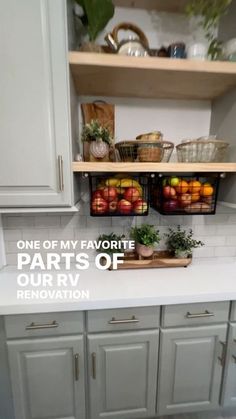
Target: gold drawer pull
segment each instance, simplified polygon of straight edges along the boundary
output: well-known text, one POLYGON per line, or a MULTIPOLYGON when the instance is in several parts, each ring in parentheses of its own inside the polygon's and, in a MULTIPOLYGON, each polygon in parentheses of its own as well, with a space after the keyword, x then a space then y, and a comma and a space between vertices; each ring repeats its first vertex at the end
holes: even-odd
POLYGON ((92 353, 92 378, 95 379, 96 379, 96 353, 92 353))
POLYGON ((55 328, 59 327, 59 324, 55 321, 51 322, 53 323, 43 324, 37 324, 33 322, 24 329, 29 330, 46 329, 55 328))
POLYGON ((214 315, 214 313, 207 311, 209 310, 204 310, 206 311, 202 313, 192 313, 188 312, 186 313, 186 317, 187 319, 200 318, 213 317, 214 315))
POLYGON ((75 374, 75 381, 78 381, 79 379, 79 354, 75 354, 74 356, 74 360, 75 374))
POLYGON ((107 322, 110 324, 115 324, 113 325, 120 324, 124 324, 137 323, 141 320, 138 319, 134 316, 133 315, 131 319, 124 319, 118 320, 114 318, 116 317, 111 317, 113 318, 109 321, 107 322))

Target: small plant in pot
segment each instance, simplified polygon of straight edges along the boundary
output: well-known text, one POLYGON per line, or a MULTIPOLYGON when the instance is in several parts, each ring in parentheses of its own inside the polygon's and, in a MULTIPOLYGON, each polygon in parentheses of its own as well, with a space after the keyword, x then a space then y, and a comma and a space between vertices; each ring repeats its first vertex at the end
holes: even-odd
POLYGON ((156 228, 152 225, 148 224, 143 224, 139 227, 135 227, 131 228, 130 234, 130 238, 135 241, 136 246, 135 248, 138 255, 144 257, 150 257, 154 254, 154 246, 160 242, 160 238, 159 231, 155 229, 156 228))
POLYGON ((193 232, 191 228, 187 233, 184 229, 183 231, 179 225, 176 230, 169 228, 168 232, 165 236, 167 237, 166 245, 167 243, 168 250, 174 252, 176 258, 186 258, 192 256, 192 249, 200 247, 204 245, 205 244, 201 241, 200 241, 193 239, 193 232))
POLYGON ((80 51, 97 52, 103 52, 102 47, 96 44, 95 42, 100 32, 105 28, 107 24, 114 14, 114 6, 112 0, 75 0, 76 7, 75 8, 75 17, 76 21, 75 24, 76 30, 79 38, 82 34, 90 40, 81 44, 80 51))
POLYGON ((81 138, 83 142, 87 142, 90 143, 89 151, 90 153, 90 160, 98 159, 99 160, 103 159, 109 156, 110 146, 112 142, 112 137, 109 129, 102 125, 96 120, 91 120, 91 123, 86 123, 83 127, 82 134, 81 138))

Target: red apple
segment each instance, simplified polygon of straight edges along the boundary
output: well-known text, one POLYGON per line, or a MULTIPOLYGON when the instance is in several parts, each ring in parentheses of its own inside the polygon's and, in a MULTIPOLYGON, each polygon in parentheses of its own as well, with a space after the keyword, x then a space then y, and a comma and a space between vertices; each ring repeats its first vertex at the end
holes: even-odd
POLYGON ((138 199, 138 200, 134 202, 133 207, 133 212, 136 214, 142 214, 146 213, 148 209, 148 205, 147 202, 141 199, 138 199))
POLYGON ((102 194, 102 196, 106 201, 111 202, 109 201, 114 201, 117 197, 117 191, 115 187, 105 187, 101 192, 102 194))
POLYGON ((109 202, 108 206, 109 208, 109 212, 112 213, 116 211, 117 209, 117 207, 118 201, 116 200, 109 202))
POLYGON ((184 207, 191 204, 192 202, 192 198, 191 194, 188 194, 186 193, 179 196, 179 202, 181 207, 184 207))
POLYGON ((169 186, 165 186, 164 188, 163 186, 163 194, 165 198, 169 199, 173 199, 176 195, 176 191, 173 187, 169 186))
POLYGON ((97 190, 93 192, 92 195, 92 200, 96 199, 97 198, 102 198, 102 195, 101 190, 97 190))
POLYGON ((128 200, 122 199, 118 202, 117 208, 118 210, 121 214, 130 214, 132 210, 132 205, 128 200))
POLYGON ((137 201, 140 197, 140 194, 138 189, 134 187, 130 187, 126 189, 124 195, 124 199, 125 199, 133 203, 133 202, 137 201))
POLYGON ((95 214, 105 214, 108 209, 108 203, 102 198, 98 198, 100 197, 96 198, 92 201, 92 212, 95 214))
POLYGON ((163 203, 163 210, 166 212, 173 212, 177 210, 178 206, 178 201, 176 200, 168 200, 163 203))

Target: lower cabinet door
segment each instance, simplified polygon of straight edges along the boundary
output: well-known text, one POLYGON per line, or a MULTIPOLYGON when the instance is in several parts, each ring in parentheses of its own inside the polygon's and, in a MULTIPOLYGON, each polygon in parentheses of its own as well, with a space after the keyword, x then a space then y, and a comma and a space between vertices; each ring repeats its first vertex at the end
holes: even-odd
POLYGON ((167 329, 161 331, 159 381, 158 391, 157 410, 159 415, 199 411, 213 409, 218 407, 219 403, 222 369, 224 362, 227 325, 219 325, 185 328, 167 329))
POLYGON ((15 419, 85 419, 84 373, 83 338, 82 336, 75 337, 61 337, 11 341, 7 343, 8 349, 15 413, 15 419))
POLYGON ((109 334, 97 334, 88 336, 89 356, 89 379, 90 401, 90 419, 95 419, 104 417, 109 418, 134 418, 154 416, 156 409, 156 395, 158 352, 158 340, 159 334, 158 330, 149 331, 129 332, 109 334))
POLYGON ((226 407, 236 407, 236 324, 231 324, 230 326, 228 340, 228 348, 226 360, 225 374, 224 376, 222 396, 222 404, 226 407))

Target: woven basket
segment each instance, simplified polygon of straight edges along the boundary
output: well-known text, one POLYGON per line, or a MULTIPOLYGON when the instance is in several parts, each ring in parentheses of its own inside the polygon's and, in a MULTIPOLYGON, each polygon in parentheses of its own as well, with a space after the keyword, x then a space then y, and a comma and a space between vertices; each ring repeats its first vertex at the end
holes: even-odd
POLYGON ((223 162, 225 159, 227 149, 229 144, 223 141, 215 140, 193 140, 191 141, 182 143, 176 146, 177 152, 178 161, 181 162, 200 163, 223 162))
POLYGON ((138 142, 132 141, 125 141, 115 144, 116 149, 119 153, 119 157, 120 161, 125 162, 168 162, 171 156, 172 152, 174 148, 174 144, 170 142, 166 141, 153 141, 149 140, 147 141, 139 140, 138 142))

